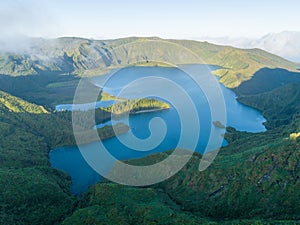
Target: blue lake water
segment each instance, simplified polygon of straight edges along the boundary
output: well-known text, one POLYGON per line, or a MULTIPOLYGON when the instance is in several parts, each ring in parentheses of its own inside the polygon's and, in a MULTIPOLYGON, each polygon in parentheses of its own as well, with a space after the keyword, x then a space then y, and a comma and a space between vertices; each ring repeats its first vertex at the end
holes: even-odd
MULTIPOLYGON (((182 87, 187 92, 194 103, 199 117, 199 125, 195 121, 195 126, 200 126, 200 132, 196 152, 203 152, 207 146, 212 126, 211 110, 209 102, 199 87, 182 71, 176 68, 146 67, 129 67, 119 71, 103 85, 104 80, 109 76, 96 77, 93 82, 103 87, 104 91, 114 95, 118 95, 122 89, 132 82, 140 78, 155 76, 166 78, 171 80, 182 87)), ((144 139, 150 136, 149 123, 153 118, 159 117, 163 119, 167 127, 167 131, 165 137, 161 143, 157 146, 149 151, 137 151, 123 145, 118 138, 112 138, 104 141, 103 144, 109 151, 113 155, 118 159, 122 160, 142 157, 151 154, 168 150, 173 149, 177 146, 181 130, 180 116, 175 108, 176 107, 184 110, 186 102, 182 102, 175 106, 169 101, 172 107, 168 110, 141 114, 131 115, 129 119, 129 126, 131 131, 137 138, 144 139)), ((50 160, 52 167, 65 171, 72 177, 72 183, 71 190, 73 193, 80 194, 93 184, 101 180, 101 176, 96 173, 84 160, 77 146, 56 148, 50 152, 50 160)), ((263 125, 265 118, 256 110, 241 104, 237 102, 235 93, 221 85, 220 86, 226 107, 227 122, 226 126, 231 126, 241 131, 256 132, 266 131, 263 125)), ((149 83, 141 85, 136 81, 122 97, 131 98, 143 97, 144 89, 151 89, 154 93, 171 91, 162 86, 149 83)), ((80 106, 64 105, 57 106, 56 110, 71 110, 72 108, 84 110, 88 109, 91 105, 85 104, 80 106)), ((101 157, 97 151, 96 142, 85 145, 85 149, 92 152, 97 157, 101 157)), ((107 106, 113 103, 113 101, 97 102, 97 107, 107 106)), ((179 93, 172 93, 175 99, 180 99, 179 93)), ((106 124, 113 124, 117 122, 125 122, 121 119, 118 121, 110 121, 106 124)), ((129 133, 120 135, 123 138, 129 137, 129 133)), ((107 168, 108 172, 113 165, 108 163, 107 168)), ((96 126, 102 127, 103 123, 96 126)), ((228 144, 224 140, 223 145, 228 144)))
POLYGON ((96 102, 96 104, 91 103, 81 104, 74 105, 72 104, 65 104, 57 105, 55 108, 56 111, 67 111, 78 110, 85 111, 90 109, 94 107, 95 106, 97 108, 106 107, 111 105, 115 102, 112 100, 108 100, 106 101, 100 101, 96 102))

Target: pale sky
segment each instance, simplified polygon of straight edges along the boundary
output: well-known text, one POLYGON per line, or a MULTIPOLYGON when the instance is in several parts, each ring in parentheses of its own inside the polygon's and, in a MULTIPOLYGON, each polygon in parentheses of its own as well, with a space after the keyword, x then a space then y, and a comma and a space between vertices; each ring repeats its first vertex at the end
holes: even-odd
POLYGON ((15 0, 0 0, 0 31, 2 37, 10 37, 16 35, 23 35, 33 37, 49 37, 74 36, 99 39, 104 38, 114 38, 130 36, 159 36, 165 38, 184 38, 189 39, 206 36, 224 36, 237 37, 242 36, 246 37, 257 38, 271 32, 280 32, 285 30, 300 31, 300 1, 296 0, 250 0, 246 1, 240 0, 183 0, 179 1, 173 0, 118 0, 80 0, 15 0))

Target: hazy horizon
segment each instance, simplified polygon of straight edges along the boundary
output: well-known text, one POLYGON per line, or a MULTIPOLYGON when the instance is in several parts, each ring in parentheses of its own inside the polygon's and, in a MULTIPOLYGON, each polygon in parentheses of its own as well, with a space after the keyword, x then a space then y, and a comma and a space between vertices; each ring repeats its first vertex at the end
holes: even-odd
POLYGON ((176 2, 168 0, 161 2, 154 0, 145 2, 137 1, 130 1, 122 2, 114 0, 109 2, 103 1, 72 1, 68 0, 62 1, 57 0, 49 1, 44 0, 38 1, 33 0, 13 1, 4 0, 1 4, 0 15, 0 26, 3 38, 17 35, 33 37, 53 38, 66 36, 99 39, 112 39, 131 36, 158 36, 163 38, 184 39, 194 39, 202 37, 238 37, 259 38, 268 33, 278 33, 285 30, 298 31, 300 16, 297 11, 300 5, 297 0, 277 1, 275 5, 272 0, 243 2, 236 0, 229 0, 225 2, 215 1, 190 0, 183 2, 176 2))

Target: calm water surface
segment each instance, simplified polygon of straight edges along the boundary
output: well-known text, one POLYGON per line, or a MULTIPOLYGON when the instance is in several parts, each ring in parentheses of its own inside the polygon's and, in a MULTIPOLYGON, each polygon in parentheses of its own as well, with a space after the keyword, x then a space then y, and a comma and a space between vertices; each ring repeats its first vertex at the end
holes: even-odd
MULTIPOLYGON (((108 81, 104 87, 104 91, 114 95, 118 94, 122 88, 138 78, 153 76, 157 76, 171 79, 185 89, 189 94, 196 107, 199 118, 200 133, 196 150, 198 152, 202 152, 206 147, 210 133, 212 122, 211 114, 209 104, 204 94, 194 82, 185 73, 178 69, 174 68, 146 67, 129 67, 118 72, 108 81)), ((129 159, 142 157, 156 152, 160 152, 176 148, 180 135, 181 128, 179 116, 174 106, 171 105, 171 109, 163 111, 132 115, 129 120, 129 125, 132 132, 136 137, 144 139, 150 136, 149 123, 152 119, 158 117, 164 120, 167 127, 167 132, 163 141, 155 148, 150 151, 144 152, 133 150, 123 145, 116 137, 104 141, 105 147, 118 159, 129 159)), ((72 177, 72 181, 71 192, 79 194, 86 190, 89 186, 101 180, 101 176, 96 173, 84 160, 76 146, 56 148, 50 152, 50 160, 52 167, 65 171, 72 177)), ((241 131, 256 132, 266 131, 263 125, 265 118, 256 110, 241 104, 236 101, 236 95, 230 90, 220 85, 226 106, 227 116, 227 126, 231 126, 241 131)), ((154 93, 158 92, 169 91, 158 85, 140 85, 136 82, 123 97, 130 98, 135 98, 142 97, 145 88, 153 89, 154 93)), ((86 110, 90 108, 92 104, 76 105, 60 105, 55 108, 58 110, 68 110, 77 109, 86 110)), ((95 143, 91 143, 86 146, 87 150, 95 154, 95 157, 99 157, 95 143)), ((96 103, 98 107, 111 105, 114 101, 105 101, 96 103)), ((106 77, 102 76, 94 79, 99 86, 103 86, 103 81, 106 77)), ((175 106, 184 110, 185 103, 175 106)), ((109 121, 107 124, 113 124, 121 121, 109 121)), ((107 167, 108 172, 112 166, 110 163, 107 167)), ((174 92, 174 98, 180 98, 174 92)), ((97 127, 101 127, 106 124, 99 124, 97 127)), ((121 136, 126 138, 127 133, 121 136)), ((224 140, 223 145, 228 144, 224 140)))

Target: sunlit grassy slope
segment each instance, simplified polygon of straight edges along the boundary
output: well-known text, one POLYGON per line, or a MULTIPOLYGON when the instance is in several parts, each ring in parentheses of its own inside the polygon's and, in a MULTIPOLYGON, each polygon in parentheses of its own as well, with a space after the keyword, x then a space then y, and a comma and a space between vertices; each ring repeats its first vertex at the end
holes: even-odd
POLYGON ((48 112, 44 107, 35 105, 36 104, 28 103, 21 99, 8 94, 2 91, 0 91, 0 110, 7 110, 10 112, 18 113, 23 112, 39 114, 42 113, 48 113, 48 112))

